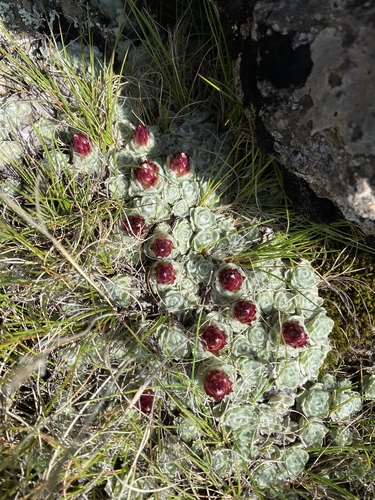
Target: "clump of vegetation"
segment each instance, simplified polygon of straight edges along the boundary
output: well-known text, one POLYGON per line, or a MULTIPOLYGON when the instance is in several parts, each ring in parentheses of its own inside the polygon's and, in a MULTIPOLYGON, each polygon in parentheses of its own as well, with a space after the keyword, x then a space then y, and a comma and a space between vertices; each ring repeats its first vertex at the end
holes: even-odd
MULTIPOLYGON (((105 60, 98 50, 85 44, 59 45, 52 38, 37 55, 24 53, 6 33, 13 51, 3 50, 0 72, 14 83, 16 92, 2 106, 2 160, 0 248, 2 342, 1 425, 2 452, 0 488, 3 497, 62 498, 223 498, 289 498, 343 498, 346 480, 353 491, 345 499, 370 493, 370 488, 356 476, 359 470, 369 479, 372 459, 371 402, 375 397, 373 374, 367 372, 362 388, 348 373, 323 370, 333 324, 319 290, 325 279, 332 282, 332 268, 319 275, 310 263, 320 250, 328 229, 307 224, 291 212, 281 190, 277 165, 260 153, 230 87, 230 64, 211 2, 198 3, 210 22, 197 25, 198 15, 181 4, 181 18, 175 30, 165 33, 148 13, 131 4, 133 31, 139 35, 138 43, 117 39, 126 56, 117 75, 114 58, 105 60)), ((331 225, 329 233, 341 238, 340 226, 331 225)))

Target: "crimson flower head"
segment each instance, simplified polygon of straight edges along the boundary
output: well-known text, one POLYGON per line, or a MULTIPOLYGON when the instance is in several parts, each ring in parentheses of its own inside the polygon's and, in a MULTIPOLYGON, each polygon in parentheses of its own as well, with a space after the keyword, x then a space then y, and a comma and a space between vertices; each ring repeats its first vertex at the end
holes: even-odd
POLYGON ((248 300, 240 300, 235 303, 233 310, 233 317, 238 321, 244 324, 250 325, 256 318, 256 307, 252 301, 248 300))
POLYGON ((91 139, 85 134, 83 133, 79 133, 77 134, 73 134, 72 141, 73 151, 79 155, 83 157, 87 156, 91 153, 92 149, 92 143, 91 139))
POLYGON ((190 170, 190 166, 189 155, 183 152, 178 152, 169 159, 168 165, 169 169, 173 171, 176 177, 181 177, 189 174, 190 170))
POLYGON ((165 258, 169 256, 173 250, 174 246, 171 240, 166 236, 159 236, 154 239, 154 240, 150 247, 151 249, 154 253, 157 258, 165 258))
POLYGON ((139 166, 134 169, 134 175, 137 180, 142 186, 145 189, 149 189, 153 188, 158 184, 159 178, 159 170, 156 164, 149 161, 145 159, 139 166))
POLYGON ((159 262, 155 267, 155 274, 156 282, 159 284, 165 285, 169 284, 173 284, 176 278, 176 272, 174 268, 172 263, 168 262, 159 262))
POLYGON ((145 389, 138 400, 135 404, 136 407, 144 413, 149 413, 152 411, 154 398, 155 396, 154 392, 150 389, 145 389))
POLYGON ((203 348, 207 351, 215 355, 218 355, 219 351, 224 348, 227 344, 227 337, 224 331, 215 325, 211 325, 206 328, 203 331, 200 335, 200 338, 203 348))
POLYGON ((239 290, 245 278, 240 273, 236 268, 228 267, 219 272, 219 282, 223 289, 229 292, 235 292, 239 290))
POLYGON ((141 236, 147 229, 146 221, 142 216, 136 214, 130 215, 124 220, 122 227, 126 234, 130 236, 141 236))
POLYGON ((300 325, 298 321, 290 321, 283 324, 282 329, 282 336, 284 343, 294 348, 299 348, 307 346, 307 338, 308 340, 307 334, 303 327, 300 325))
POLYGON ((222 400, 225 396, 229 394, 233 391, 232 386, 232 382, 227 374, 218 370, 213 370, 208 372, 205 378, 204 383, 204 389, 206 394, 214 398, 218 402, 222 400))
POLYGON ((146 147, 148 143, 150 137, 150 133, 148 129, 143 125, 139 124, 136 128, 133 133, 133 139, 135 144, 140 147, 146 147))

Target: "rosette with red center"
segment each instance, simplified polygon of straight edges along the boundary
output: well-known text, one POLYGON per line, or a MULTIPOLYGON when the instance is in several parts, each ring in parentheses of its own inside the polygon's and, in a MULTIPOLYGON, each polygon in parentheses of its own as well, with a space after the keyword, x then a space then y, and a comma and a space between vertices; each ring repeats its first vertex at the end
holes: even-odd
POLYGON ((190 170, 190 166, 189 155, 183 152, 178 152, 169 159, 168 165, 169 169, 173 171, 176 177, 181 177, 189 174, 190 170))
POLYGON ((138 400, 135 404, 136 407, 144 413, 148 414, 152 411, 154 399, 155 395, 153 390, 149 389, 145 389, 138 400))
POLYGON ((284 343, 294 348, 298 348, 305 347, 307 344, 308 337, 306 332, 304 328, 300 325, 298 321, 291 321, 283 324, 282 329, 282 338, 284 343))
POLYGON ((218 327, 214 325, 210 325, 201 332, 200 337, 201 342, 204 349, 205 350, 215 355, 218 355, 220 350, 224 348, 227 344, 227 337, 224 331, 218 327))
POLYGON ((222 400, 225 396, 229 394, 233 391, 232 387, 232 383, 228 375, 224 372, 217 370, 213 370, 208 372, 205 378, 204 383, 204 389, 206 394, 214 398, 218 402, 222 400))
POLYGON ((134 214, 136 215, 130 215, 124 220, 123 225, 122 227, 126 234, 130 236, 141 236, 147 229, 146 221, 145 220, 142 216, 138 215, 134 214))
POLYGON ((133 139, 135 144, 140 147, 147 147, 148 141, 149 143, 150 133, 146 126, 139 124, 136 128, 133 133, 133 139))
POLYGON ((77 134, 73 134, 72 139, 72 141, 73 151, 77 154, 83 157, 87 156, 91 153, 92 149, 92 143, 91 139, 85 134, 83 133, 79 133, 77 134))
POLYGON ((221 286, 225 291, 232 292, 236 292, 240 289, 243 282, 245 278, 236 268, 232 267, 228 267, 221 270, 219 274, 219 282, 221 286))
POLYGON ((151 245, 150 248, 154 253, 157 258, 165 258, 169 256, 172 252, 174 248, 174 246, 171 240, 166 236, 159 236, 154 239, 154 240, 151 245))
POLYGON ((134 169, 134 176, 144 189, 149 189, 154 188, 158 184, 159 178, 159 170, 156 164, 146 160, 139 165, 139 166, 134 169))
POLYGON ((168 262, 161 262, 156 265, 154 270, 155 274, 156 282, 159 284, 164 285, 173 284, 176 278, 176 272, 174 268, 172 263, 168 262))
POLYGON ((241 323, 250 325, 256 318, 256 313, 257 313, 255 304, 249 300, 238 300, 234 305, 233 311, 233 315, 234 319, 235 319, 241 323))

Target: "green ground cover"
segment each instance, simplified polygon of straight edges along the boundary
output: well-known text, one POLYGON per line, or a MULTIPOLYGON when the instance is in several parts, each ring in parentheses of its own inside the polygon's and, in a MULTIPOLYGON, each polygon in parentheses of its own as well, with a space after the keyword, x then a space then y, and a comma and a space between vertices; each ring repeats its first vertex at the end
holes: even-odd
POLYGON ((79 499, 270 498, 301 499, 373 499, 373 403, 375 392, 370 363, 358 357, 365 347, 371 350, 372 324, 373 256, 359 230, 344 221, 327 226, 310 223, 294 212, 284 194, 279 165, 258 151, 250 123, 233 93, 232 67, 213 3, 179 1, 169 10, 159 10, 157 1, 140 10, 128 1, 113 50, 98 50, 89 32, 82 31, 77 43, 60 44, 54 36, 27 54, 3 28, 0 72, 14 90, 1 101, 0 273, 1 359, 1 456, 0 489, 2 498, 79 499))

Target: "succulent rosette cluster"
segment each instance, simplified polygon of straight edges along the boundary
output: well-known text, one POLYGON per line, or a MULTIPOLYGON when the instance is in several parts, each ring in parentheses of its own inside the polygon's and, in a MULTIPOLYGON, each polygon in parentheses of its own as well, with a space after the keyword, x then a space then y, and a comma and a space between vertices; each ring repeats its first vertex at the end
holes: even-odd
MULTIPOLYGON (((239 217, 223 216, 219 193, 207 192, 207 174, 203 175, 197 162, 200 156, 177 148, 163 157, 157 132, 151 133, 143 124, 134 128, 131 145, 127 148, 117 170, 113 169, 112 176, 121 180, 121 189, 112 191, 113 197, 126 199, 127 209, 120 224, 124 242, 136 252, 146 271, 148 284, 159 310, 170 318, 155 330, 154 335, 160 350, 173 363, 182 363, 187 377, 192 377, 194 386, 185 401, 190 412, 205 412, 230 434, 228 446, 221 449, 210 448, 198 427, 179 417, 173 439, 182 438, 199 456, 209 450, 212 470, 221 476, 251 469, 258 487, 267 488, 298 477, 302 474, 309 457, 306 447, 321 445, 324 439, 350 442, 344 424, 362 408, 359 396, 354 390, 342 387, 343 382, 336 381, 328 387, 321 370, 330 347, 328 337, 334 323, 327 315, 318 291, 319 277, 307 260, 292 264, 281 259, 258 262, 246 267, 229 261, 227 256, 236 254, 273 236, 256 221, 251 225, 239 217)), ((177 472, 175 447, 171 443, 159 452, 159 462, 169 463, 164 472, 173 477, 177 472)), ((170 394, 181 397, 175 384, 171 384, 170 394)), ((144 400, 151 399, 145 392, 144 400)))
MULTIPOLYGON (((206 114, 195 112, 187 115, 184 123, 174 120, 168 133, 162 134, 142 123, 135 123, 128 101, 124 98, 116 105, 114 129, 118 142, 109 153, 106 177, 103 181, 108 196, 124 208, 120 219, 99 247, 111 260, 125 263, 127 271, 101 280, 98 286, 118 308, 135 311, 135 323, 140 331, 149 330, 153 348, 152 365, 157 366, 156 357, 161 356, 160 371, 154 369, 154 380, 161 390, 155 391, 149 369, 150 387, 139 377, 129 383, 129 377, 123 377, 129 389, 129 402, 140 386, 147 386, 134 405, 139 417, 150 416, 163 403, 174 420, 170 437, 154 454, 163 473, 172 478, 180 473, 179 461, 185 445, 200 459, 209 460, 211 470, 222 477, 238 476, 238 472, 251 475, 258 488, 272 488, 302 475, 309 457, 307 448, 321 446, 324 439, 340 444, 350 443, 352 438, 347 423, 361 408, 361 398, 348 380, 339 380, 321 370, 330 348, 329 337, 334 322, 327 316, 318 288, 320 278, 308 261, 294 262, 278 259, 240 264, 245 259, 229 259, 272 238, 274 232, 257 221, 237 215, 228 205, 229 183, 225 183, 226 163, 218 160, 218 152, 226 149, 206 114), (212 441, 197 423, 202 416, 211 419, 215 428, 222 432, 221 447, 212 446, 212 441), (177 400, 186 404, 186 413, 173 414, 177 400), (133 277, 144 273, 143 287, 136 288, 133 277), (181 376, 187 382, 181 387, 181 376)), ((71 130, 71 156, 54 149, 51 153, 61 169, 75 170, 80 175, 92 175, 105 170, 103 159, 93 139, 79 131, 71 130)), ((148 366, 150 352, 139 346, 132 350, 132 356, 140 366, 148 366)), ((375 375, 370 375, 365 381, 367 399, 375 399, 375 375)), ((101 366, 101 359, 92 361, 101 366)), ((65 304, 66 309, 77 305, 65 304)))
MULTIPOLYGON (((181 417, 176 418, 176 427, 169 441, 158 453, 158 462, 165 473, 171 477, 178 473, 176 445, 181 438, 198 456, 211 456, 211 468, 215 473, 226 476, 251 470, 258 487, 266 489, 302 475, 309 457, 306 448, 321 445, 325 438, 340 443, 351 441, 344 424, 362 407, 358 392, 335 380, 329 385, 321 370, 330 347, 328 337, 334 323, 327 315, 318 291, 319 277, 308 261, 292 263, 279 259, 252 263, 248 266, 231 263, 228 257, 272 238, 272 233, 256 221, 252 224, 222 211, 220 193, 208 189, 207 172, 203 174, 199 155, 180 147, 183 141, 162 138, 154 128, 152 132, 145 125, 122 121, 123 147, 114 154, 110 174, 106 184, 112 198, 125 200, 126 209, 117 229, 107 243, 109 253, 114 242, 126 249, 127 261, 143 267, 152 298, 165 319, 152 333, 159 350, 171 363, 167 379, 172 380, 166 402, 173 409, 173 399, 182 397, 172 367, 180 364, 193 385, 185 401, 188 411, 208 415, 231 437, 226 445, 218 449, 212 448, 198 426, 181 417), (171 145, 163 155, 162 143, 175 144, 176 150, 171 152, 171 145)), ((160 394, 146 388, 135 406, 142 415, 151 413, 160 394)), ((90 148, 89 139, 82 141, 80 155, 90 148)), ((117 297, 121 292, 112 289, 112 296, 117 297)), ((190 137, 195 135, 188 127, 190 137)), ((150 319, 143 320, 151 326, 150 319)))

